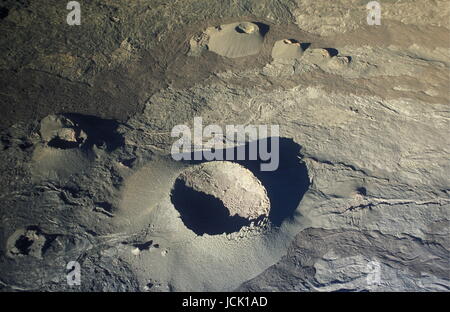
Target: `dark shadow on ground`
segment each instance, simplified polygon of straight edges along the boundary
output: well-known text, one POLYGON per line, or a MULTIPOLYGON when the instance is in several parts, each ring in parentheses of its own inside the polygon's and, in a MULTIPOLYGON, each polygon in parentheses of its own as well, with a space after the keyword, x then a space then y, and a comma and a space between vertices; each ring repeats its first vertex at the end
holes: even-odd
POLYGON ((182 220, 184 224, 198 235, 207 234, 212 235, 237 232, 242 227, 251 223, 248 219, 238 216, 230 216, 228 210, 221 201, 213 196, 199 192, 185 185, 184 180, 177 179, 171 194, 171 199, 176 208, 179 212, 182 220))
POLYGON ((331 57, 333 57, 339 54, 339 51, 337 49, 331 48, 323 48, 329 53, 331 57))
POLYGON ((303 51, 307 50, 311 45, 311 43, 306 43, 307 42, 303 43, 300 43, 300 45, 303 51))
POLYGON ((118 121, 111 119, 105 119, 95 116, 72 113, 66 113, 68 114, 63 114, 63 116, 73 121, 86 133, 88 138, 84 144, 85 147, 89 148, 94 145, 101 146, 105 146, 107 151, 112 151, 119 147, 124 145, 124 137, 116 131, 119 125, 118 121))
POLYGON ((266 24, 259 22, 252 22, 255 24, 259 27, 260 34, 264 37, 268 32, 270 28, 270 26, 266 24))

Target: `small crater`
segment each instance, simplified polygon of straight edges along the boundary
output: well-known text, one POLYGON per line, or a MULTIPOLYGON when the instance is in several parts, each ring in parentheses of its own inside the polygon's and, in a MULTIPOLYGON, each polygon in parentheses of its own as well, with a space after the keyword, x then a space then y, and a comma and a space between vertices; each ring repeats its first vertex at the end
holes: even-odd
POLYGON ((252 23, 245 22, 241 23, 235 28, 237 32, 242 33, 251 34, 258 30, 258 29, 257 25, 253 23, 252 23))
POLYGON ((76 148, 82 145, 86 139, 86 135, 83 130, 78 127, 78 125, 69 119, 63 116, 50 115, 42 119, 40 126, 40 135, 44 142, 46 142, 49 147, 60 149, 69 149, 76 148))
POLYGON ((303 54, 304 50, 300 42, 295 39, 285 39, 276 41, 272 49, 272 58, 276 60, 278 59, 285 60, 300 59, 303 54))
POLYGON ((336 68, 344 68, 349 65, 351 61, 351 57, 347 56, 336 56, 331 59, 330 65, 336 68))
POLYGON ((124 138, 117 131, 119 123, 114 120, 104 119, 93 116, 78 114, 65 114, 61 115, 50 115, 41 120, 40 133, 42 139, 50 147, 61 149, 70 149, 80 147, 87 148, 91 148, 95 145, 98 147, 103 147, 108 151, 112 151, 124 144, 124 138))
POLYGON ((34 240, 30 238, 31 237, 25 235, 21 235, 17 240, 14 245, 17 249, 18 253, 24 255, 28 255, 34 242, 34 240))
POLYGON ((40 228, 36 226, 29 226, 28 228, 16 230, 8 239, 7 244, 8 256, 13 257, 30 256, 41 259, 58 235, 47 234, 42 232, 40 228))

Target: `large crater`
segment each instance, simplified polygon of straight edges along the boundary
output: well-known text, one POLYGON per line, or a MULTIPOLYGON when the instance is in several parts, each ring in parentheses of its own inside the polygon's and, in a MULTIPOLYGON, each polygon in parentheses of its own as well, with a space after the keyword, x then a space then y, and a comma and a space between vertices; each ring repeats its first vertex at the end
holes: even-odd
POLYGON ((172 202, 180 214, 184 224, 198 235, 208 234, 212 235, 239 231, 242 227, 253 223, 258 224, 269 215, 270 203, 265 189, 257 178, 253 175, 251 171, 236 163, 224 161, 214 161, 200 164, 189 168, 182 172, 176 181, 172 193, 172 202))

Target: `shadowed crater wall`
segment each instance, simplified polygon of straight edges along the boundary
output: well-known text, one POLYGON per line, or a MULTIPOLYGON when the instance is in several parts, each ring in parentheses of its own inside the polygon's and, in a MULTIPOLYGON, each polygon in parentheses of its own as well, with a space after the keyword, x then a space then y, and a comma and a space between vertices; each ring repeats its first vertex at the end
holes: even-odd
POLYGON ((230 216, 229 211, 221 200, 213 196, 195 190, 187 186, 181 179, 177 179, 173 189, 171 198, 172 202, 179 212, 182 220, 186 227, 190 229, 198 235, 207 234, 214 235, 225 233, 229 234, 238 231, 242 227, 251 224, 249 220, 238 215, 230 216))
POLYGON ((75 122, 87 135, 87 139, 84 145, 87 147, 91 147, 94 145, 100 146, 104 145, 108 151, 112 151, 121 146, 124 145, 124 137, 116 131, 120 123, 115 120, 111 119, 106 119, 100 118, 95 116, 71 113, 62 115, 75 122))

